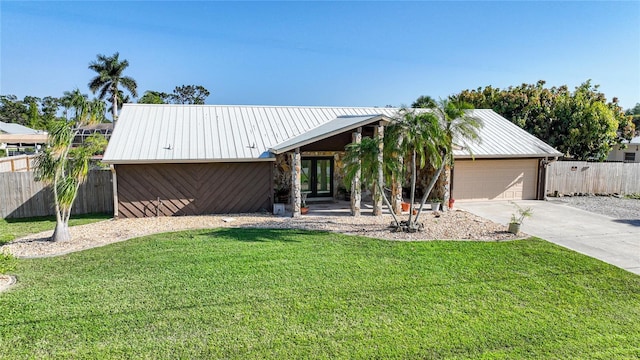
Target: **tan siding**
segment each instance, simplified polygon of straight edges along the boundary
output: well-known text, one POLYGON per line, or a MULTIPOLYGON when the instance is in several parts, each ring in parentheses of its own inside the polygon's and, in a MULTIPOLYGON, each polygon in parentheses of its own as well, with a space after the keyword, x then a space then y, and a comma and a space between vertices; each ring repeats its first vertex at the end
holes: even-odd
POLYGON ((116 170, 118 181, 118 205, 120 216, 125 218, 134 217, 167 216, 195 215, 221 213, 256 212, 270 207, 272 181, 271 172, 272 162, 264 163, 229 163, 117 165, 116 170))
POLYGON ((520 159, 504 160, 459 160, 455 162, 453 196, 457 200, 505 200, 536 199, 538 159, 520 159))

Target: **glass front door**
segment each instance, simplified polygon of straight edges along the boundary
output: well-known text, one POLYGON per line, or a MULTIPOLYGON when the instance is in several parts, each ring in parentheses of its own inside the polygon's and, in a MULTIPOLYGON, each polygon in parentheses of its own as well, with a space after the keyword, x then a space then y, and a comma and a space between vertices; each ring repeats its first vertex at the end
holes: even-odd
POLYGON ((333 158, 302 158, 301 177, 301 191, 308 193, 308 197, 333 197, 333 158))

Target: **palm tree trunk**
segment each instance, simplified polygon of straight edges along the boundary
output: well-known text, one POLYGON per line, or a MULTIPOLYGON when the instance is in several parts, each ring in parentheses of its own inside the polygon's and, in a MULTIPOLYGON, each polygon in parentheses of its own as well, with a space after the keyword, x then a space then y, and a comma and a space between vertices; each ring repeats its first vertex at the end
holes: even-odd
POLYGON ((407 224, 411 225, 412 223, 412 215, 414 207, 415 196, 416 178, 416 171, 417 167, 416 160, 416 153, 415 148, 412 153, 412 167, 411 188, 410 203, 409 216, 407 224))
POLYGON ((52 237, 52 241, 55 242, 60 242, 69 241, 71 238, 69 230, 68 223, 66 222, 58 222, 55 229, 52 237))
POLYGON ((443 170, 446 166, 446 161, 445 163, 444 159, 442 164, 439 168, 437 172, 432 179, 429 184, 421 200, 421 203, 417 214, 414 220, 415 224, 417 224, 418 219, 426 202, 428 196, 431 192, 435 184, 443 170))
POLYGON ((398 219, 394 212, 392 207, 388 199, 387 199, 383 189, 378 182, 378 191, 382 194, 382 198, 385 203, 387 206, 393 218, 395 223, 396 228, 397 230, 400 226, 398 219))
POLYGON ((112 110, 113 124, 115 129, 118 113, 117 115, 117 108, 118 104, 117 99, 117 87, 114 89, 112 89, 113 93, 112 110))

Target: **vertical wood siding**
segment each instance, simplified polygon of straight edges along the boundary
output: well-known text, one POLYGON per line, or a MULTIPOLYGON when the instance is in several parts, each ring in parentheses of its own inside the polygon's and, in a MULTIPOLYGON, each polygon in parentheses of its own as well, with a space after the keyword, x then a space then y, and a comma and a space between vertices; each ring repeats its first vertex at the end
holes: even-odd
MULTIPOLYGON (((4 218, 18 218, 54 215, 53 191, 42 182, 35 181, 33 172, 0 172, 0 215, 4 218)), ((111 172, 107 170, 94 170, 89 173, 86 181, 80 188, 72 209, 72 214, 101 213, 113 213, 113 195, 111 183, 111 172)))
POLYGON ((272 162, 262 163, 225 163, 120 165, 116 165, 119 216, 124 218, 139 217, 198 215, 207 214, 256 212, 270 209, 272 202, 272 162))
POLYGON ((640 193, 640 163, 599 163, 572 161, 559 161, 551 164, 548 169, 547 180, 547 193, 552 194, 556 191, 561 194, 573 194, 577 193, 598 194, 611 194, 615 193, 622 194, 640 193))

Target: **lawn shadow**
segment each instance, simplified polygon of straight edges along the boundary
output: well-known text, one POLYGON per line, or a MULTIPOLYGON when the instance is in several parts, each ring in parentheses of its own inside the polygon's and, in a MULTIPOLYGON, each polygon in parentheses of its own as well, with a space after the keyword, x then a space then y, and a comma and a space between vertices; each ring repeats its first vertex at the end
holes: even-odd
POLYGON ((615 219, 614 222, 632 225, 633 226, 640 227, 640 219, 615 219))
POLYGON ((310 231, 298 229, 285 229, 263 228, 250 228, 245 227, 241 228, 219 228, 204 234, 205 235, 215 237, 223 237, 232 240, 243 242, 302 242, 295 237, 302 235, 309 235, 310 231))

